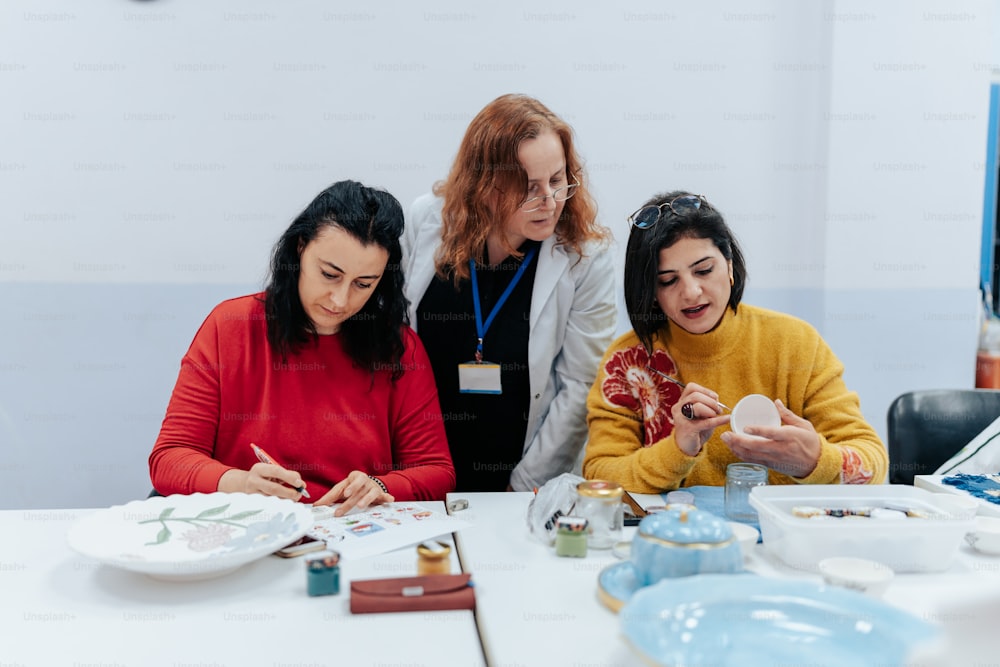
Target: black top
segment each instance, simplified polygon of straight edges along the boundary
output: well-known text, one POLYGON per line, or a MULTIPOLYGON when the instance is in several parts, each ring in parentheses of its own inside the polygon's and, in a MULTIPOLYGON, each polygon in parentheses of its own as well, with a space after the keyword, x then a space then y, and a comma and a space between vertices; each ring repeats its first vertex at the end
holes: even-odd
MULTIPOLYGON (((416 327, 430 359, 438 390, 444 424, 456 472, 458 492, 505 491, 509 483, 511 472, 521 459, 526 435, 530 388, 527 362, 531 300, 540 242, 527 241, 517 250, 526 254, 532 247, 536 248, 535 256, 493 321, 483 338, 483 361, 500 364, 502 394, 460 394, 458 364, 473 361, 476 349, 477 337, 471 280, 462 280, 456 290, 452 277, 443 280, 435 276, 418 306, 416 327)), ((520 267, 522 261, 510 256, 495 266, 476 266, 483 323, 520 267)))

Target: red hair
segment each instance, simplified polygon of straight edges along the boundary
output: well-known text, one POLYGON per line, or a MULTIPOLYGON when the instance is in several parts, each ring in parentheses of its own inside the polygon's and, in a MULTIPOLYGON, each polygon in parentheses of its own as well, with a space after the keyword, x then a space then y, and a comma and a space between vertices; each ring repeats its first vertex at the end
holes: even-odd
MULTIPOLYGON (((508 94, 497 98, 481 110, 469 125, 447 179, 434 185, 434 193, 444 198, 442 218, 442 243, 435 258, 438 275, 442 277, 452 276, 456 281, 469 278, 469 260, 482 261, 485 244, 491 234, 502 231, 505 221, 518 210, 527 193, 527 175, 517 157, 521 142, 551 131, 560 139, 565 155, 567 178, 572 183, 574 175, 581 183, 573 197, 567 200, 556 227, 557 242, 568 247, 581 256, 584 242, 607 239, 608 231, 596 223, 596 205, 584 179, 581 160, 573 148, 572 128, 536 99, 524 95, 508 94)), ((507 247, 508 252, 516 255, 516 249, 507 247)), ((507 237, 501 234, 504 244, 507 237)))

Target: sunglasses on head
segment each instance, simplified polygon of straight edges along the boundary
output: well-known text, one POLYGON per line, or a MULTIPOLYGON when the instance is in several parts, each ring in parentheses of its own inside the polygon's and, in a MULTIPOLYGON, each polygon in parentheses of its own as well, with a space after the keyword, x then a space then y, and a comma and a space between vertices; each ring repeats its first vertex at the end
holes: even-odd
POLYGON ((682 195, 662 204, 642 207, 628 217, 629 226, 645 230, 654 226, 662 216, 664 209, 669 208, 674 215, 681 216, 698 209, 707 202, 703 195, 682 195))

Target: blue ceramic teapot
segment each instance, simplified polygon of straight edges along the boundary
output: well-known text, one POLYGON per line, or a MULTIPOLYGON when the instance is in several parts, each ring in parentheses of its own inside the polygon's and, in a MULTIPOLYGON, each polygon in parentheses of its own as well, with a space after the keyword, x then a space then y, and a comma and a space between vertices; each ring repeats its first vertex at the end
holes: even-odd
POLYGON ((631 560, 641 584, 645 586, 653 584, 662 579, 706 573, 734 573, 743 571, 743 558, 739 543, 728 523, 714 514, 701 510, 675 507, 649 515, 641 520, 631 545, 631 560))

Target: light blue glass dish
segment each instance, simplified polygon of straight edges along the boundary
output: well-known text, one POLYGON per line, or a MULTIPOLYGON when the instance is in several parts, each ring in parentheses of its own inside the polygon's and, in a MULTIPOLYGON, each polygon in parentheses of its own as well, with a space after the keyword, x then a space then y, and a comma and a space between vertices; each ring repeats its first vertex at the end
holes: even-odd
POLYGON ((623 631, 633 648, 654 665, 748 667, 807 664, 811 666, 876 665, 885 667, 902 666, 917 644, 934 639, 939 631, 929 623, 863 594, 802 580, 769 579, 752 574, 711 574, 664 580, 636 591, 619 613, 623 631))
POLYGON ((642 583, 636 570, 630 561, 624 561, 606 567, 598 575, 598 596, 602 603, 617 613, 625 605, 635 592, 642 588, 642 583))

